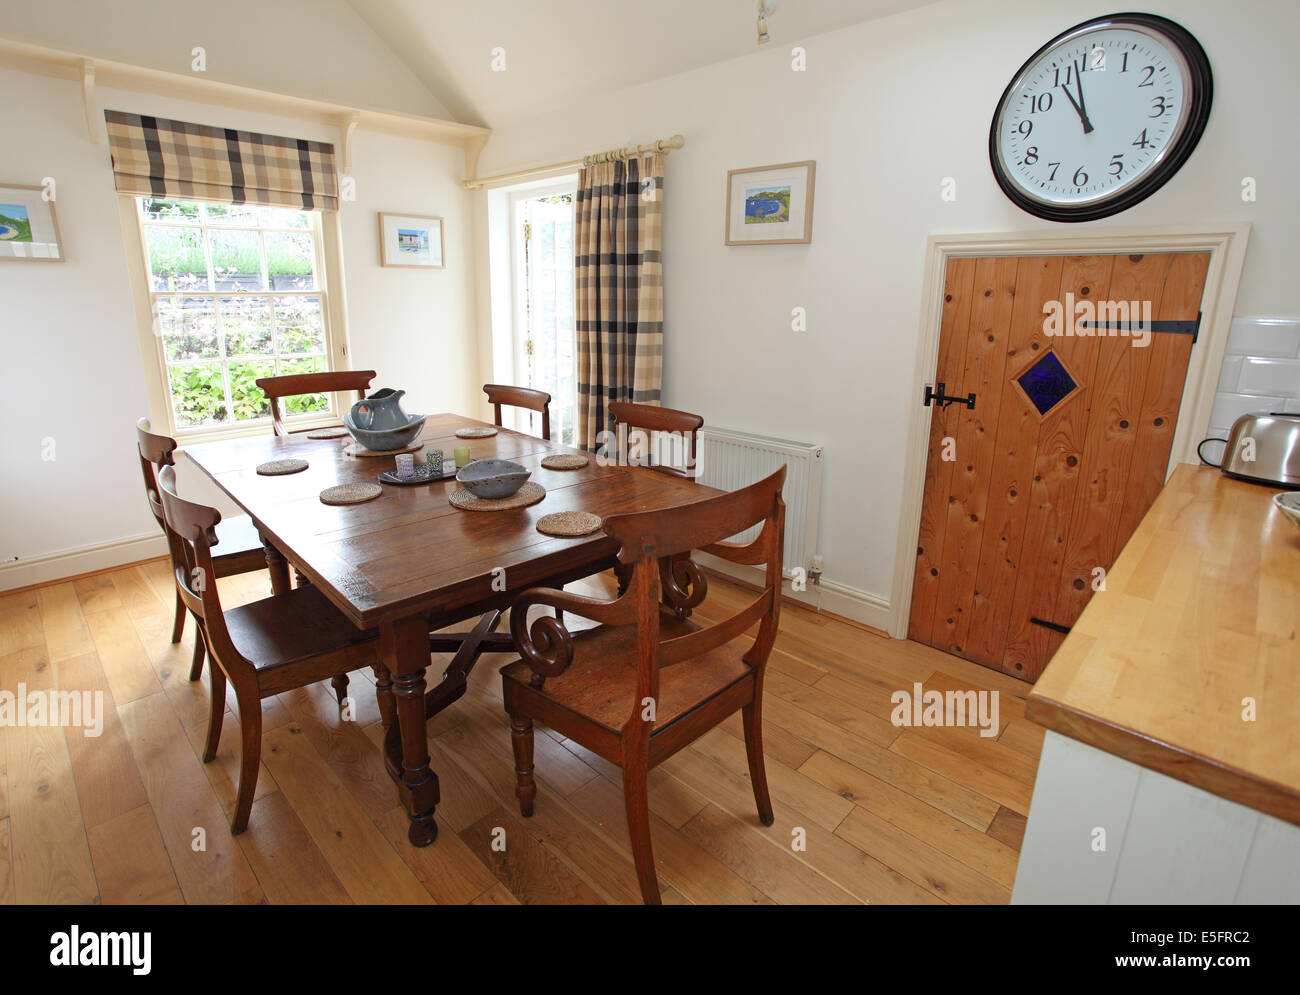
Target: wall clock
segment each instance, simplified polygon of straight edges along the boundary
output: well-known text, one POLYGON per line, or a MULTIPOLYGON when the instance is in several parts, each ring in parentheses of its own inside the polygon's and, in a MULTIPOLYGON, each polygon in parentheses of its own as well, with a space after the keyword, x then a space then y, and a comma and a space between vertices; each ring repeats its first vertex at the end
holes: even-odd
POLYGON ((1090 19, 1051 39, 1019 69, 1002 95, 990 128, 989 147, 992 170, 1004 193, 1023 210, 1054 221, 1079 222, 1111 216, 1143 200, 1168 181, 1189 157, 1204 131, 1212 102, 1212 76, 1208 58, 1196 38, 1174 21, 1151 14, 1121 13, 1090 19))

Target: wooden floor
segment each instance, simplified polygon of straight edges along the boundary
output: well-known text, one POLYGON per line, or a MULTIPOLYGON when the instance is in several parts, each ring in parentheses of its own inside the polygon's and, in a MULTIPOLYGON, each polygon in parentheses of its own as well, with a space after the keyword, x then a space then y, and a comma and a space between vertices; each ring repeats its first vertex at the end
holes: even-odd
MULTIPOLYGON (((0 903, 589 903, 638 901, 616 768, 544 729, 538 734, 536 816, 523 821, 515 806, 508 724, 500 703, 499 656, 482 659, 465 698, 430 723, 430 751, 442 784, 438 841, 422 850, 406 843, 406 821, 378 752, 381 732, 372 679, 354 674, 355 721, 343 721, 327 683, 266 700, 262 773, 248 831, 233 839, 228 830, 238 752, 238 718, 228 716, 217 761, 199 762, 207 710, 207 683, 187 681, 193 625, 179 646, 170 644, 172 589, 165 561, 154 562, 0 597, 0 690, 102 690, 105 724, 100 738, 86 738, 80 729, 0 727, 0 903)), ((765 702, 767 760, 776 824, 764 829, 755 816, 738 716, 652 772, 653 839, 664 900, 677 903, 1004 903, 1009 898, 1044 731, 1023 718, 1025 684, 916 643, 892 641, 808 610, 788 608, 770 661, 765 702), (928 689, 983 688, 1001 691, 999 736, 982 739, 974 728, 895 728, 889 694, 918 680, 928 689)), ((220 581, 226 607, 270 594, 264 573, 220 581)), ((739 605, 749 592, 713 577, 708 600, 696 614, 739 605)))

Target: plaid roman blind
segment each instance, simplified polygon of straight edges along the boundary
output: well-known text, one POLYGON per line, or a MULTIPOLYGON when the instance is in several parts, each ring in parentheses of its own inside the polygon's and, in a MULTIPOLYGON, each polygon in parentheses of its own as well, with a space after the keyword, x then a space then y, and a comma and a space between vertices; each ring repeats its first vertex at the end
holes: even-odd
POLYGON ((126 194, 261 205, 302 210, 338 208, 338 188, 333 144, 207 126, 107 109, 105 117, 117 191, 126 194))

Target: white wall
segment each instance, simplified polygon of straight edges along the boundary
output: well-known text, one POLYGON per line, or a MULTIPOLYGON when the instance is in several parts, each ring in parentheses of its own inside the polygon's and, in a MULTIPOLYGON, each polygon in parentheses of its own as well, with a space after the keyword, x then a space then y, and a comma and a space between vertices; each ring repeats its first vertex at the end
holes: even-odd
POLYGON ((450 118, 445 108, 345 0, 221 0, 220 4, 197 0, 0 0, 0 31, 51 46, 178 73, 191 74, 195 46, 205 49, 207 78, 341 103, 450 118))
MULTIPOLYGON (((921 386, 912 382, 925 237, 933 233, 1058 228, 1019 211, 999 192, 987 161, 987 135, 995 104, 1014 71, 1048 38, 1105 8, 1058 0, 1028 5, 1016 0, 952 0, 806 40, 807 72, 794 72, 778 14, 772 19, 773 42, 752 55, 642 86, 598 93, 532 121, 498 129, 482 155, 480 175, 570 158, 590 151, 682 133, 687 146, 668 157, 665 199, 665 404, 699 411, 710 425, 826 444, 822 527, 825 579, 887 600, 892 582, 908 406, 920 403, 921 386), (728 248, 723 241, 726 170, 803 159, 818 161, 812 245, 728 248), (791 308, 807 308, 808 333, 790 332, 791 308), (942 178, 956 178, 957 201, 940 201, 942 178)), ((1205 135, 1191 160, 1165 188, 1137 207, 1098 225, 1128 226, 1247 220, 1255 225, 1236 312, 1263 315, 1300 315, 1300 282, 1294 278, 1300 195, 1291 173, 1300 153, 1300 137, 1276 115, 1300 89, 1300 69, 1290 50, 1300 30, 1300 7, 1291 0, 1153 0, 1142 7, 1188 26, 1207 49, 1215 74, 1214 108, 1205 135), (1241 202, 1241 179, 1248 174, 1258 181, 1258 203, 1241 202)), ((480 341, 483 354, 491 344, 487 302, 480 282, 480 341)))
MULTIPOLYGON (((140 343, 107 147, 87 141, 78 86, 71 82, 0 69, 0 134, 7 136, 0 152, 0 181, 37 184, 47 175, 57 179, 57 209, 66 263, 0 262, 0 329, 8 387, 0 395, 0 590, 109 564, 83 557, 26 569, 21 564, 56 552, 157 534, 144 500, 134 450, 134 421, 148 411, 140 343), (55 439, 56 461, 42 461, 42 439, 55 439)), ((460 186, 464 160, 460 150, 360 131, 355 138, 353 171, 358 199, 341 205, 340 218, 352 367, 376 369, 376 384, 407 388, 412 411, 471 410, 477 372, 472 287, 470 197, 460 186), (379 267, 376 213, 379 209, 445 217, 448 269, 428 272, 379 267)), ((99 93, 104 107, 334 142, 338 132, 322 125, 105 89, 99 93)), ((182 472, 181 484, 215 503, 214 491, 182 472)), ((123 562, 152 552, 137 543, 109 559, 123 562)))

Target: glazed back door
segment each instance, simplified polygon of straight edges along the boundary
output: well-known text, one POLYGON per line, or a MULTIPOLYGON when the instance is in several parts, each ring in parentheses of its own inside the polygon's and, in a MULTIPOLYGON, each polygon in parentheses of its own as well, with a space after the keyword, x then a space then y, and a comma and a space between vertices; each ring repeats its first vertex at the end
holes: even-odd
POLYGON ((1205 252, 1136 255, 952 258, 947 267, 936 380, 949 398, 976 395, 973 409, 962 403, 932 405, 926 477, 908 637, 1032 682, 1040 674, 1163 485, 1201 301, 1208 260, 1205 252))

